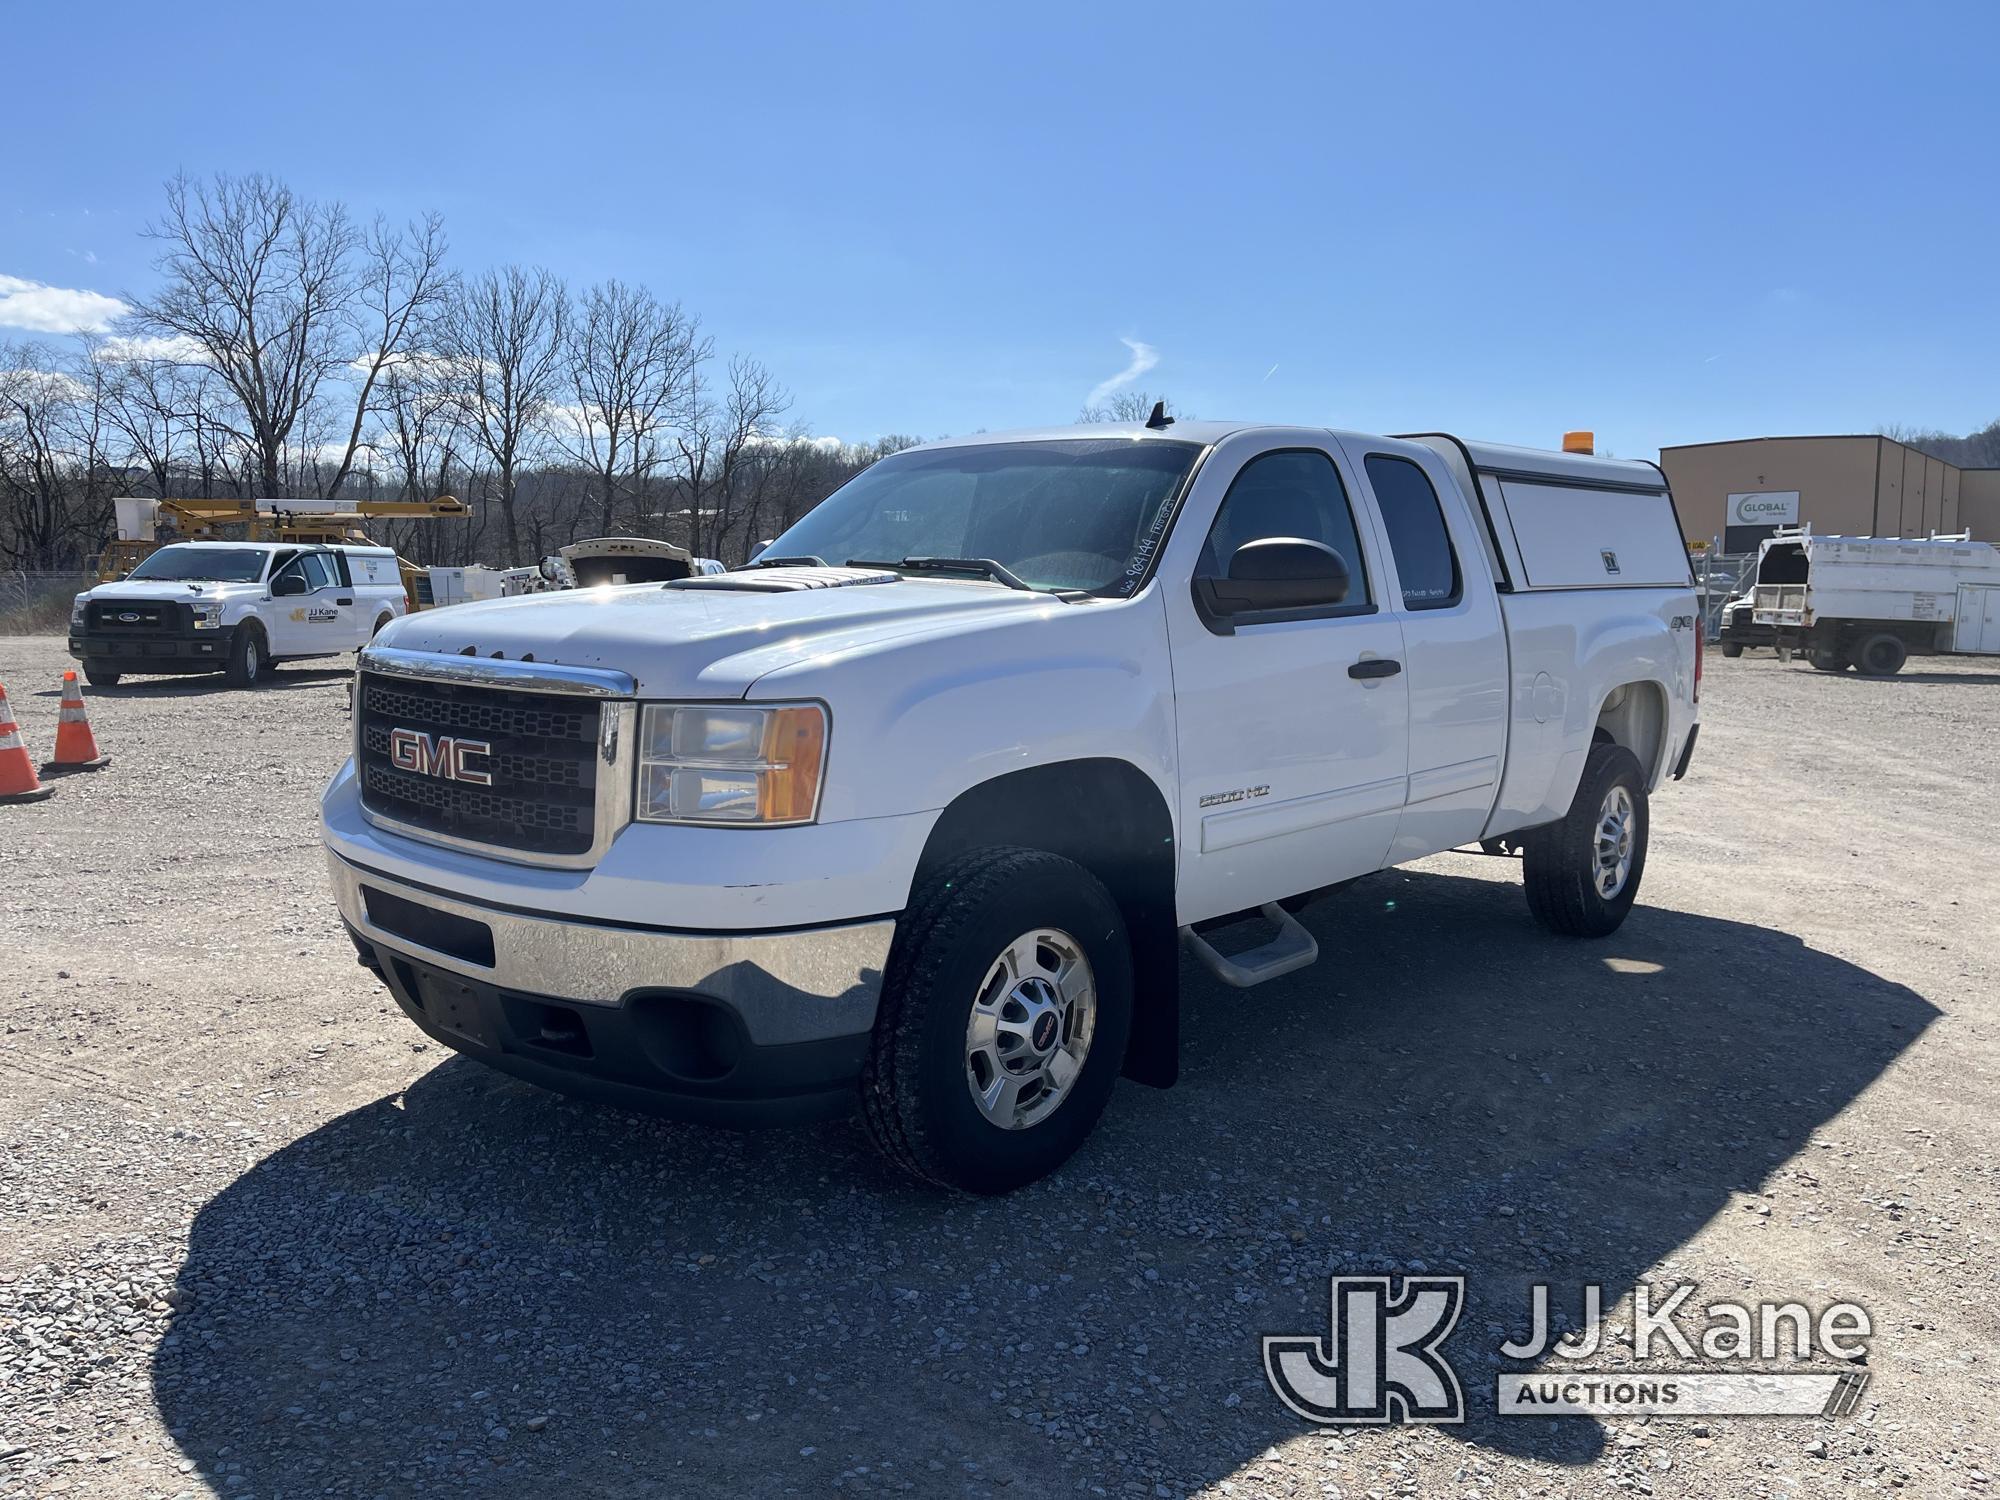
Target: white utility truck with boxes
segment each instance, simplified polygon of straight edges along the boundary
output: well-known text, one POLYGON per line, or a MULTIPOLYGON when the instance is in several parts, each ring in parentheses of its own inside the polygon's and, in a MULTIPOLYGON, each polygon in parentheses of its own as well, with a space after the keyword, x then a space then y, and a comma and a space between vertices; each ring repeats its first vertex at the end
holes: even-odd
POLYGON ((386 547, 243 541, 172 542, 148 553, 120 581, 97 584, 74 599, 67 644, 93 686, 114 686, 126 675, 223 672, 234 686, 254 686, 275 663, 355 650, 408 608, 395 552, 386 547))
POLYGON ((359 657, 352 756, 325 790, 322 825, 337 902, 359 953, 417 1025, 443 1043, 539 1084, 718 1123, 797 1119, 856 1107, 887 1156, 925 1181, 1001 1191, 1052 1170, 1085 1140, 1121 1074, 1164 1087, 1177 1076, 1182 951, 1229 985, 1252 985, 1311 963, 1318 947, 1294 914, 1305 901, 1385 868, 1461 845, 1521 856, 1531 911, 1558 934, 1603 936, 1627 916, 1645 868, 1650 794, 1686 770, 1696 739, 1700 650, 1693 578, 1665 479, 1654 465, 1458 441, 1170 420, 984 436, 914 448, 874 464, 774 541, 750 567, 724 574, 481 603, 399 619, 359 657))
POLYGON ((1813 535, 1808 527, 1782 530, 1762 543, 1753 595, 1755 624, 1770 629, 1781 652, 1803 651, 1815 668, 1836 673, 1852 667, 1865 676, 1896 674, 1911 655, 2000 655, 2000 549, 1964 534, 1917 539, 1813 535))

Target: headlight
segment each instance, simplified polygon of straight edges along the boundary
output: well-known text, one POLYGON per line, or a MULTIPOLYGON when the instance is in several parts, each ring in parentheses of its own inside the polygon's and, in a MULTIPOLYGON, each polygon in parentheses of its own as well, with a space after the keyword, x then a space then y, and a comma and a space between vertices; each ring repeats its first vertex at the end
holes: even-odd
POLYGON ((816 704, 752 707, 737 705, 648 705, 641 720, 636 816, 643 821, 714 824, 773 825, 810 822, 816 817, 826 743, 826 713, 816 704))
POLYGON ((217 629, 221 623, 224 607, 221 602, 206 602, 192 604, 194 629, 217 629))
POLYGON ((88 594, 81 594, 74 597, 70 619, 70 628, 75 629, 82 629, 86 623, 85 618, 86 606, 88 598, 88 594))

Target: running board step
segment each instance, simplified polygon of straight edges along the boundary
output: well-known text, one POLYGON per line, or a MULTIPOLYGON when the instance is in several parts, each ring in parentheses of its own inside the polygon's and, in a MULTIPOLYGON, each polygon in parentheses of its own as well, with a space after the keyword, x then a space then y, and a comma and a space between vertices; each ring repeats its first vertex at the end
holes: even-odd
POLYGON ((1199 962, 1220 981, 1233 987, 1247 988, 1301 969, 1315 962, 1319 954, 1315 938, 1279 903, 1268 903, 1259 908, 1263 917, 1279 929, 1277 935, 1265 945, 1234 956, 1224 956, 1190 927, 1180 928, 1180 937, 1199 962))

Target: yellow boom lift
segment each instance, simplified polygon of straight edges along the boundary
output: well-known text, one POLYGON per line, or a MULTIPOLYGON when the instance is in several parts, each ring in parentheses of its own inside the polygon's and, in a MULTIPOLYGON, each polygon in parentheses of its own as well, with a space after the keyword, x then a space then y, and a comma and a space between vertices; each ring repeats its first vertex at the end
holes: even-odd
MULTIPOLYGON (((446 495, 423 501, 333 500, 268 498, 251 499, 118 497, 114 502, 119 533, 98 558, 98 580, 115 582, 161 546, 183 541, 246 541, 309 545, 377 545, 363 529, 371 521, 405 519, 440 519, 468 516, 471 508, 455 497, 446 495)), ((398 567, 412 611, 422 607, 416 582, 420 570, 398 558, 398 567)))

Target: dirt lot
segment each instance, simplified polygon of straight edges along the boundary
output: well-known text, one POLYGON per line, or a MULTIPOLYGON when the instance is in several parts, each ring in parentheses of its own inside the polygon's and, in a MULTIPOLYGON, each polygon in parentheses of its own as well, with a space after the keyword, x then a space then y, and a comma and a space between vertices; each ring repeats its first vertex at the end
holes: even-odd
MULTIPOLYGON (((93 722, 115 765, 35 806, 0 807, 0 1494, 739 1493, 1485 1495, 1991 1494, 1999 1469, 2000 1023, 2000 675, 1954 662, 1883 681, 1829 677, 1761 655, 1710 664, 1702 741, 1691 779, 1659 796, 1641 906, 1613 940, 1564 944, 1529 923, 1510 862, 1449 855, 1363 883, 1309 915, 1326 955, 1314 970, 1241 994, 1186 970, 1187 1070, 1171 1093, 1122 1083, 1103 1128, 1067 1171, 1006 1201, 934 1197, 889 1175, 851 1124, 742 1137, 639 1119, 540 1093, 429 1046, 354 961, 329 904, 314 828, 316 792, 344 752, 344 676, 289 667, 259 692, 173 681, 93 695, 93 722), (1505 1420, 1491 1414, 1495 1348, 1542 1279, 1573 1318, 1586 1281, 1625 1291, 1644 1278, 1701 1281, 1703 1296, 1861 1301, 1876 1318, 1865 1401, 1845 1420, 1505 1420), (1426 1269, 1468 1276, 1469 1306, 1450 1345, 1472 1412, 1464 1427, 1315 1431, 1285 1411, 1261 1378, 1259 1334, 1324 1332, 1329 1272, 1426 1269)), ((53 741, 60 641, 0 638, 0 672, 38 755, 53 741)))

